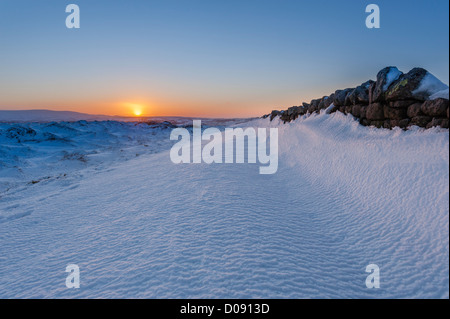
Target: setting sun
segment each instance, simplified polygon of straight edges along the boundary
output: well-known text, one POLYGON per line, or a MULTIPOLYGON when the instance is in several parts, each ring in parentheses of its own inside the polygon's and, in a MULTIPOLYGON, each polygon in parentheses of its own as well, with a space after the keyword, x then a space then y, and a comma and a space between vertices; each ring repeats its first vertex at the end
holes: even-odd
POLYGON ((138 103, 131 103, 127 102, 125 103, 121 103, 121 106, 127 108, 129 113, 127 114, 133 114, 133 116, 138 117, 142 116, 145 113, 147 113, 147 106, 146 104, 138 103))

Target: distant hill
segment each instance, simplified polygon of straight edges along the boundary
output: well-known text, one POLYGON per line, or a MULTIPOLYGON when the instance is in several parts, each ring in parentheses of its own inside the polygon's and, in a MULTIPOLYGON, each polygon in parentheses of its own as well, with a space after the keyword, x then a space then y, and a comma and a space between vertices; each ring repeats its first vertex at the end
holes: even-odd
POLYGON ((92 121, 98 120, 99 121, 111 120, 124 121, 136 121, 137 119, 133 117, 121 117, 117 116, 97 115, 76 112, 66 111, 38 110, 0 110, 0 122, 40 122, 77 121, 81 120, 92 121))
MULTIPOLYGON (((0 123, 15 123, 38 122, 42 123, 53 122, 74 122, 82 120, 89 121, 105 121, 140 122, 158 122, 169 121, 173 124, 178 125, 186 125, 191 124, 194 118, 188 117, 170 116, 148 117, 123 117, 119 116, 97 115, 76 112, 68 111, 36 110, 0 110, 0 123)), ((199 119, 203 121, 204 124, 213 126, 230 124, 231 125, 245 122, 249 120, 249 118, 228 118, 224 119, 212 118, 201 118, 195 117, 195 119, 199 119)))

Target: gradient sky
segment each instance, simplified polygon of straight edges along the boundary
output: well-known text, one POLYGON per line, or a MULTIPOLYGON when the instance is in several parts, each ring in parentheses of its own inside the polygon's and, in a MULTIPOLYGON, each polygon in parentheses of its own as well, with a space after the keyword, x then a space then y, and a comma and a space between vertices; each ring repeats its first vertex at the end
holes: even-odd
POLYGON ((416 66, 424 67, 448 85, 449 77, 449 0, 422 1, 384 0, 363 1, 355 0, 336 1, 226 0, 141 1, 69 0, 0 0, 0 109, 49 109, 113 115, 130 115, 137 104, 141 105, 145 115, 163 115, 229 117, 260 116, 275 108, 284 108, 327 95, 338 89, 357 85, 372 77, 383 67, 393 65, 405 72, 416 66), (81 29, 67 29, 65 7, 71 3, 79 4, 81 12, 81 29), (381 12, 381 29, 367 29, 365 7, 371 3, 379 4, 381 12))

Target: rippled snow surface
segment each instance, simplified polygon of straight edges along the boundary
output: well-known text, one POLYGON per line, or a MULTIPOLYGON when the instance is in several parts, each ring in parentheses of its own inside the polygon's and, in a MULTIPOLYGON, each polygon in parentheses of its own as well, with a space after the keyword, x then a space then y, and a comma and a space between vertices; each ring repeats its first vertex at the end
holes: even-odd
MULTIPOLYGON (((170 129, 153 128, 103 122, 77 127, 62 125, 80 131, 56 148, 47 142, 22 144, 1 138, 0 175, 5 186, 0 193, 0 297, 70 298, 74 297, 141 298, 449 298, 449 130, 384 130, 362 127, 350 117, 337 113, 317 115, 288 124, 259 119, 248 124, 257 127, 279 127, 279 169, 275 175, 259 175, 258 164, 172 164, 168 151, 173 143, 169 139, 170 129), (81 270, 81 289, 65 288, 66 265, 76 263, 81 270), (381 289, 367 289, 365 267, 376 263, 380 268, 381 289), (86 161, 73 157, 63 158, 68 153, 81 153, 86 161)), ((62 127, 55 134, 61 137, 62 127)), ((34 128, 40 134, 42 127, 34 128)))

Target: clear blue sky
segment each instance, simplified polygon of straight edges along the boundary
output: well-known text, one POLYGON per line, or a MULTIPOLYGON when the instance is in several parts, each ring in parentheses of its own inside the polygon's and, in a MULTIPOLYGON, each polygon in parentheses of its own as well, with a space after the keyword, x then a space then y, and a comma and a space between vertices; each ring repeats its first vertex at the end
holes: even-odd
POLYGON ((237 116, 261 115, 275 108, 287 107, 331 93, 336 89, 357 85, 370 78, 375 78, 377 71, 388 65, 395 65, 405 72, 416 66, 424 67, 448 85, 449 79, 449 2, 445 0, 390 1, 328 0, 303 1, 231 0, 136 1, 74 0, 0 0, 0 109, 22 109, 41 108, 62 109, 93 113, 126 114, 131 105, 141 105, 148 115, 237 116), (77 30, 65 28, 65 6, 71 3, 78 4, 81 10, 81 28, 77 30), (381 29, 367 29, 365 7, 371 3, 377 3, 381 10, 381 29))

